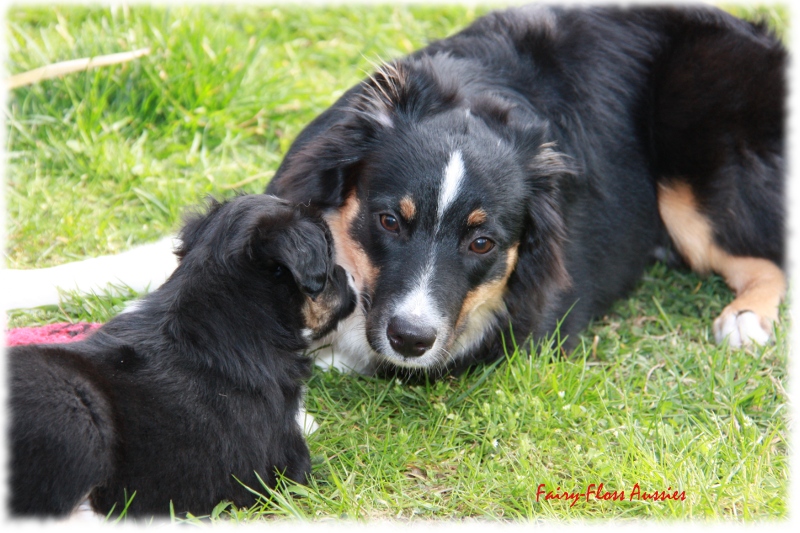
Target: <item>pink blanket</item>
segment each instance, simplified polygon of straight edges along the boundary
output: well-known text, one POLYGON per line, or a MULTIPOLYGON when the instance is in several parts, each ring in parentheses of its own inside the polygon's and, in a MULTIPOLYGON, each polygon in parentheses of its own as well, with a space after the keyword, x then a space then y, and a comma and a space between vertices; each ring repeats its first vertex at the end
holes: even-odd
POLYGON ((41 326, 16 328, 6 331, 6 346, 14 346, 32 344, 44 344, 65 343, 72 342, 84 339, 89 333, 100 327, 101 324, 93 323, 57 323, 41 326))

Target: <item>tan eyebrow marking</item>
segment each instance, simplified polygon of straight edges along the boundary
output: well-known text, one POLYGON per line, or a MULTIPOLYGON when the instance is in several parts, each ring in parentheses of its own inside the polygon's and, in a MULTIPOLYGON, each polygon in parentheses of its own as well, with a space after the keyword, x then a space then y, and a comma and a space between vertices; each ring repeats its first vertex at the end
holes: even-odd
POLYGON ((467 226, 476 226, 486 222, 488 216, 486 212, 482 208, 478 208, 470 213, 467 220, 467 226))
POLYGON ((408 221, 413 220, 416 214, 416 207, 414 202, 410 196, 406 196, 401 199, 400 204, 400 211, 402 216, 408 221))

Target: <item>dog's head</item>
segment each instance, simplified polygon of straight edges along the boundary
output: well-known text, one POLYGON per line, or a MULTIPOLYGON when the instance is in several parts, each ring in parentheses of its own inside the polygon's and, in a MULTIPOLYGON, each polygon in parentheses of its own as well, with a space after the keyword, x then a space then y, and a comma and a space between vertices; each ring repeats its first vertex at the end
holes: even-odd
POLYGON ((367 341, 374 359, 409 368, 441 368, 469 354, 509 324, 509 313, 522 322, 520 331, 532 331, 540 312, 542 294, 568 282, 560 252, 564 233, 559 207, 557 180, 570 169, 548 140, 548 126, 523 106, 488 90, 472 67, 450 57, 434 56, 384 67, 311 125, 286 159, 270 189, 291 202, 319 207, 329 222, 336 246, 337 261, 353 273, 360 294, 367 341))
POLYGON ((298 337, 307 343, 328 333, 338 321, 351 313, 355 306, 355 296, 349 274, 333 262, 333 245, 331 235, 325 223, 320 218, 305 215, 284 201, 269 195, 244 195, 222 203, 210 199, 208 212, 188 219, 180 235, 182 245, 176 252, 181 261, 175 275, 180 281, 180 299, 196 301, 194 305, 220 306, 249 328, 277 328, 276 342, 283 336, 289 345, 298 337), (269 323, 257 323, 263 317, 268 317, 269 323))

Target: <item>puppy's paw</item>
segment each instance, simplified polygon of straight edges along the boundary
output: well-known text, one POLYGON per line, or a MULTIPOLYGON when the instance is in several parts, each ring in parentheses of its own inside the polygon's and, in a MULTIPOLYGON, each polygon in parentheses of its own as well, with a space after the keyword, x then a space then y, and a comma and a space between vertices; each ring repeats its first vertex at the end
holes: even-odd
POLYGON ((71 523, 80 523, 87 524, 91 523, 98 524, 105 524, 105 518, 103 515, 99 514, 93 510, 88 500, 85 500, 68 516, 67 521, 71 523))
POLYGON ((740 311, 736 309, 726 308, 720 316, 714 322, 713 327, 716 343, 722 343, 727 337, 729 346, 733 348, 738 348, 755 345, 766 345, 771 341, 772 321, 764 317, 760 317, 755 313, 748 310, 740 311))

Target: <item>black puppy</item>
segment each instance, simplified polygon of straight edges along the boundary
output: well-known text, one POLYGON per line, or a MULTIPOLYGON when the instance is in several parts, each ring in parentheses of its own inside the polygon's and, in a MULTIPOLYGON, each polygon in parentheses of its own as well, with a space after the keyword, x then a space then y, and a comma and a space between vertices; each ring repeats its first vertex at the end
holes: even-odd
POLYGON ((182 230, 179 267, 162 287, 142 300, 135 310, 117 316, 86 340, 66 345, 37 345, 13 348, 9 352, 11 383, 11 513, 18 516, 59 516, 68 514, 88 495, 96 512, 121 511, 135 492, 127 514, 160 515, 170 513, 170 501, 176 513, 208 514, 222 499, 243 507, 254 504, 255 498, 243 485, 259 489, 259 477, 271 487, 276 484, 276 470, 301 483, 310 472, 309 452, 296 418, 302 402, 303 380, 310 375, 311 359, 302 354, 311 341, 329 332, 356 304, 345 270, 333 264, 331 236, 323 222, 307 217, 273 196, 253 195, 213 204, 206 215, 191 219, 182 230))

